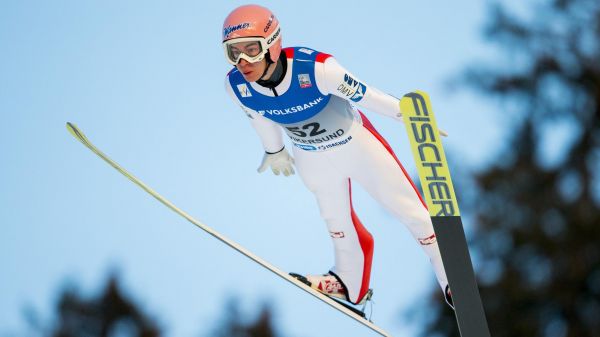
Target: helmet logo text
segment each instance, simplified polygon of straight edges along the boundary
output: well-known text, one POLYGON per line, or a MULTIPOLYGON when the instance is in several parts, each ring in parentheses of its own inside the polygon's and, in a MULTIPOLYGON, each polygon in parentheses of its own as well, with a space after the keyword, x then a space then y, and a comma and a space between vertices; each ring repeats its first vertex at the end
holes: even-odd
POLYGON ((274 15, 271 15, 268 22, 265 27, 263 31, 265 34, 268 31, 272 24, 274 17, 274 15))
POLYGON ((269 45, 278 38, 280 31, 280 29, 278 29, 275 33, 267 42, 268 46, 269 45))
POLYGON ((232 33, 238 30, 245 29, 250 27, 250 23, 246 22, 244 23, 243 23, 232 26, 225 27, 223 30, 223 33, 224 39, 232 33))

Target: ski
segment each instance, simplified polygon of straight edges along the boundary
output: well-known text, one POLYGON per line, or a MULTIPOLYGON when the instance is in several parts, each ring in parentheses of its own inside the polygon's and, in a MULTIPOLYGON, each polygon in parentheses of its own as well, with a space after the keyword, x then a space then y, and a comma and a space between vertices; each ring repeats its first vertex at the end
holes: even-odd
POLYGON ((407 93, 401 100, 400 106, 405 126, 410 142, 413 155, 418 171, 423 191, 435 232, 452 295, 455 313, 461 337, 489 337, 490 334, 473 269, 456 197, 444 151, 439 135, 440 135, 428 95, 422 91, 407 93))
POLYGON ((343 304, 315 290, 244 248, 235 242, 219 233, 203 223, 195 219, 187 213, 177 207, 172 203, 126 170, 110 158, 96 147, 74 123, 67 122, 66 127, 71 134, 91 151, 135 184, 141 188, 164 205, 196 226, 212 236, 278 276, 294 285, 337 310, 382 336, 387 336, 391 337, 391 335, 376 325, 371 321, 358 314, 343 304))

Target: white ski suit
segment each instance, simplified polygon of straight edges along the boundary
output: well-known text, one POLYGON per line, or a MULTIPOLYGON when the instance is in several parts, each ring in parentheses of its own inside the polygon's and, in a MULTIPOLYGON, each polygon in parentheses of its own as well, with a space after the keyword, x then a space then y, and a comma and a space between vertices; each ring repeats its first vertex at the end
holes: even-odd
POLYGON ((246 113, 259 136, 266 152, 275 153, 284 147, 281 130, 286 132, 294 145, 293 154, 297 170, 307 188, 314 193, 322 216, 326 223, 334 246, 335 264, 330 271, 346 286, 348 301, 358 303, 368 291, 374 245, 372 236, 361 223, 353 210, 351 196, 351 181, 356 182, 406 226, 431 260, 436 275, 442 290, 446 287, 447 281, 435 235, 427 209, 416 188, 389 145, 368 120, 354 105, 400 120, 399 100, 365 84, 341 66, 332 56, 307 48, 297 47, 283 49, 287 59, 286 72, 280 84, 271 89, 246 81, 235 67, 226 77, 225 86, 232 98, 246 113))

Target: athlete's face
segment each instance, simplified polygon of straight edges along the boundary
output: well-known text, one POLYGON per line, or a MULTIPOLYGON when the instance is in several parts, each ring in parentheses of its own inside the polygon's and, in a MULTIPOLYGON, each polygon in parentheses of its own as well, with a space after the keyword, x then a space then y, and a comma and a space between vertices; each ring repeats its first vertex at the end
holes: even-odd
POLYGON ((264 73, 267 66, 267 62, 266 59, 253 63, 249 62, 242 58, 236 66, 238 70, 242 73, 246 81, 250 82, 254 82, 260 79, 264 73))

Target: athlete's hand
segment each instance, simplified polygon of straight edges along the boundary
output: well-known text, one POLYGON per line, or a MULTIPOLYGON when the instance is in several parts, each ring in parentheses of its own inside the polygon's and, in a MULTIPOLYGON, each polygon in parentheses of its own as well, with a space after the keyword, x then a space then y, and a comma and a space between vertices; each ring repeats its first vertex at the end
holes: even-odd
POLYGON ((263 157, 262 162, 257 170, 260 174, 263 172, 270 166, 274 174, 279 175, 281 171, 285 176, 289 176, 295 173, 293 166, 295 160, 292 158, 284 147, 279 152, 273 153, 265 153, 263 157))

